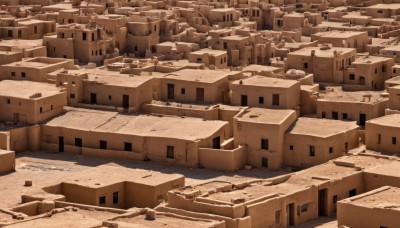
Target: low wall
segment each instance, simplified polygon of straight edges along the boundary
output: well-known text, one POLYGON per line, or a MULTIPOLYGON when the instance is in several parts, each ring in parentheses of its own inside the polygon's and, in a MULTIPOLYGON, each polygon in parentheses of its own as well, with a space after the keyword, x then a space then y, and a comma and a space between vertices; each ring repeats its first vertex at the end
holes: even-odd
POLYGON ((214 149, 206 148, 199 148, 199 161, 200 165, 206 168, 227 171, 233 171, 237 170, 241 168, 245 165, 246 157, 246 152, 244 146, 239 146, 238 148, 231 150, 214 149))

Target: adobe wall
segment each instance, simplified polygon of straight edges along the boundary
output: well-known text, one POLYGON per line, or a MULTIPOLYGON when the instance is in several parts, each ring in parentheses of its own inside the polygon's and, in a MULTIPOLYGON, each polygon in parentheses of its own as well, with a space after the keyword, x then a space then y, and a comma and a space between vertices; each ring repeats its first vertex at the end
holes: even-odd
MULTIPOLYGON (((365 139, 366 149, 384 153, 385 154, 392 155, 398 153, 398 145, 396 144, 392 144, 392 137, 395 137, 400 135, 400 130, 398 127, 388 126, 383 126, 376 124, 368 122, 366 124, 365 139), (381 137, 380 142, 378 142, 378 134, 382 136, 381 137)), ((399 139, 399 137, 397 137, 397 142, 399 139)))
POLYGON ((0 173, 14 171, 15 169, 15 152, 13 151, 1 151, 0 149, 0 173))
POLYGON ((193 109, 184 107, 172 106, 163 105, 151 104, 143 104, 142 108, 142 112, 143 111, 147 113, 155 113, 167 115, 184 116, 200 118, 207 120, 218 120, 218 116, 219 112, 218 108, 198 109, 193 109))
POLYGON ((222 170, 227 171, 234 171, 240 169, 245 165, 246 161, 246 148, 243 146, 239 146, 241 147, 231 150, 214 149, 204 148, 199 148, 199 162, 201 166, 210 169, 222 170))

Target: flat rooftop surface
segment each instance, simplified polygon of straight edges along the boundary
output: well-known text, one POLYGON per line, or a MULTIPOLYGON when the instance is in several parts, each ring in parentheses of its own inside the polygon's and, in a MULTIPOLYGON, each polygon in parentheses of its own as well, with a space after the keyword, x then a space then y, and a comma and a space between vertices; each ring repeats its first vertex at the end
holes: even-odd
POLYGON ((121 134, 154 137, 176 138, 186 140, 195 140, 207 138, 228 124, 228 122, 222 121, 205 121, 199 118, 186 118, 167 116, 137 115, 121 115, 116 112, 99 111, 87 109, 72 109, 65 114, 55 118, 46 123, 45 125, 55 127, 61 127, 73 129, 102 132, 107 132, 121 134))
POLYGON ((372 119, 366 122, 368 123, 380 125, 390 127, 394 127, 399 128, 400 126, 400 114, 390 114, 392 115, 388 115, 372 119))
POLYGON ((315 56, 320 57, 332 58, 334 55, 334 51, 336 51, 340 54, 342 54, 354 52, 355 54, 356 50, 352 48, 346 48, 332 47, 328 49, 325 50, 320 47, 307 47, 296 51, 288 53, 288 59, 291 55, 310 56, 311 56, 311 53, 314 49, 315 52, 315 56))
POLYGON ((181 80, 185 81, 189 81, 205 83, 212 83, 220 80, 229 76, 229 72, 220 70, 202 70, 188 69, 184 69, 179 71, 177 71, 166 75, 162 78, 181 80))
POLYGON ((61 93, 59 88, 54 85, 45 83, 26 81, 2 80, 4 81, 0 81, 0 96, 6 97, 10 97, 28 99, 40 99, 46 97, 53 96, 61 93), (29 98, 33 95, 41 92, 41 96, 37 98, 29 98))
POLYGON ((344 200, 346 203, 361 206, 363 207, 376 208, 400 211, 400 198, 398 197, 400 194, 400 189, 395 187, 390 187, 386 186, 363 194, 353 198, 344 200))
POLYGON ((252 86, 262 87, 279 88, 289 88, 300 83, 296 80, 282 79, 263 76, 254 76, 240 80, 234 81, 233 84, 243 86, 249 85, 252 86))
POLYGON ((43 40, 41 39, 31 40, 30 39, 28 43, 26 40, 14 39, 10 39, 12 40, 1 40, 0 42, 0 46, 12 47, 19 48, 28 48, 39 47, 43 46, 43 40))
POLYGON ((164 227, 179 228, 207 228, 220 223, 217 221, 201 219, 189 218, 181 216, 173 216, 166 214, 168 213, 163 213, 157 212, 154 220, 146 220, 144 215, 140 215, 132 217, 119 218, 112 221, 118 223, 119 227, 128 228, 139 228, 143 227, 154 228, 164 227))
POLYGON ((341 121, 337 120, 312 118, 300 117, 290 129, 287 134, 304 135, 319 137, 327 137, 352 130, 358 128, 358 125, 354 122, 341 121))
POLYGON ((218 56, 222 55, 227 54, 227 51, 221 50, 204 49, 203 49, 189 53, 192 55, 192 54, 195 55, 199 55, 208 54, 212 56, 218 56))
POLYGON ((325 38, 343 39, 349 38, 355 36, 356 36, 364 34, 367 36, 367 34, 366 32, 352 31, 329 31, 325 32, 319 32, 313 35, 318 36, 325 38))
POLYGON ((339 87, 327 87, 325 91, 320 91, 320 98, 318 98, 318 101, 342 102, 353 102, 366 103, 373 104, 385 101, 389 101, 387 97, 383 97, 381 96, 383 92, 384 91, 344 91, 339 87))
POLYGON ((241 121, 258 123, 269 124, 276 124, 278 125, 282 123, 287 120, 290 116, 296 116, 295 111, 293 110, 288 110, 270 109, 256 108, 252 108, 244 113, 241 117, 237 118, 241 121))
POLYGON ((243 67, 242 71, 261 72, 271 72, 278 71, 282 70, 283 72, 283 68, 276 67, 270 66, 259 65, 255 64, 252 64, 245 67, 243 67))

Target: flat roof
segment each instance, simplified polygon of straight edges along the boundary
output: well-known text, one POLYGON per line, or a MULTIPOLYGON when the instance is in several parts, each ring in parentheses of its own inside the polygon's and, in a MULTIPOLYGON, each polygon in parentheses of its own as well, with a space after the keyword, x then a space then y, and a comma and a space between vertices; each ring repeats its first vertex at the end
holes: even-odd
POLYGON ((396 128, 400 127, 400 114, 390 114, 392 115, 387 115, 369 120, 367 123, 375 124, 385 126, 392 127, 396 127, 396 128))
POLYGON ((287 120, 292 115, 296 116, 296 112, 293 110, 268 109, 260 108, 252 108, 245 111, 243 112, 245 113, 238 118, 242 121, 257 123, 274 124, 280 125, 278 124, 280 124, 287 120))
POLYGON ((229 122, 213 120, 205 120, 198 118, 168 116, 138 115, 125 115, 112 112, 84 109, 71 109, 70 111, 49 121, 45 124, 46 126, 59 127, 97 132, 104 132, 129 135, 156 137, 173 138, 185 140, 200 140, 209 137, 222 128, 229 124, 227 123, 229 122))
POLYGON ((0 149, 0 157, 1 155, 10 154, 15 154, 15 152, 14 151, 4 150, 0 149))
POLYGON ((145 214, 142 214, 134 216, 122 216, 118 218, 112 220, 113 223, 117 223, 119 227, 140 228, 142 227, 155 228, 163 227, 180 228, 188 227, 193 228, 206 228, 213 227, 217 225, 222 223, 221 221, 188 217, 186 216, 173 215, 169 213, 157 212, 154 220, 147 220, 145 214))
POLYGON ((309 118, 305 117, 301 117, 297 119, 297 120, 288 131, 287 134, 304 135, 312 136, 317 137, 327 137, 331 136, 359 128, 355 121, 353 122, 341 121, 337 120, 325 119, 309 118))
POLYGON ((10 97, 28 99, 38 99, 55 95, 61 93, 59 88, 52 84, 36 82, 28 81, 24 81, 4 80, 0 82, 0 96, 6 97, 10 97), (39 92, 42 96, 31 98, 32 95, 38 94, 39 92))
POLYGON ((43 40, 41 39, 31 40, 30 39, 28 43, 27 40, 13 39, 9 39, 11 40, 1 40, 0 42, 0 46, 12 47, 19 48, 25 48, 42 47, 43 45, 43 40))
POLYGON ((261 72, 271 72, 278 71, 282 70, 283 72, 283 68, 270 66, 260 65, 256 64, 252 64, 245 67, 243 67, 242 71, 261 72))
POLYGON ((382 96, 383 91, 344 91, 339 87, 327 87, 324 94, 321 90, 320 93, 320 99, 319 97, 317 101, 343 102, 365 103, 374 104, 389 100, 388 99, 388 98, 382 96))
POLYGON ((394 61, 393 58, 384 57, 380 56, 375 56, 367 55, 369 56, 365 56, 356 58, 354 62, 351 63, 354 64, 368 64, 377 63, 385 61, 392 60, 394 61))
POLYGON ((400 4, 398 3, 391 3, 389 4, 380 4, 372 5, 365 8, 369 9, 398 9, 400 8, 400 4))
POLYGON ((300 83, 296 80, 284 79, 270 77, 255 75, 257 76, 254 76, 239 80, 233 82, 233 84, 238 85, 249 86, 247 85, 260 87, 281 88, 289 88, 300 83))
POLYGON ((347 204, 350 204, 365 207, 377 209, 377 208, 389 210, 393 210, 400 211, 400 188, 389 186, 385 186, 362 194, 342 201, 347 204))
POLYGON ((320 46, 318 47, 306 47, 296 51, 288 53, 288 57, 292 55, 307 56, 311 56, 311 52, 314 51, 315 51, 315 56, 320 57, 332 58, 334 55, 334 51, 336 51, 340 54, 349 53, 353 52, 356 53, 356 50, 353 48, 348 48, 332 47, 325 49, 320 46))
POLYGON ((162 78, 173 79, 185 81, 189 81, 205 83, 213 83, 218 81, 224 78, 228 78, 230 71, 214 70, 208 70, 188 69, 185 69, 181 70, 164 75, 162 78))
POLYGON ((205 48, 207 49, 202 49, 197 51, 191 52, 190 55, 199 55, 208 54, 212 56, 218 56, 227 54, 227 51, 221 50, 216 50, 205 48))
POLYGON ((355 36, 365 34, 367 37, 367 32, 357 31, 339 31, 335 30, 333 31, 329 31, 319 32, 312 35, 319 36, 325 38, 333 38, 342 39, 349 38, 355 36))
POLYGON ((59 180, 60 183, 66 183, 88 187, 93 188, 100 188, 111 185, 116 183, 127 182, 132 182, 148 186, 156 186, 164 184, 185 177, 180 174, 167 174, 159 172, 126 168, 124 167, 109 165, 102 165, 97 167, 86 170, 66 177, 59 180))

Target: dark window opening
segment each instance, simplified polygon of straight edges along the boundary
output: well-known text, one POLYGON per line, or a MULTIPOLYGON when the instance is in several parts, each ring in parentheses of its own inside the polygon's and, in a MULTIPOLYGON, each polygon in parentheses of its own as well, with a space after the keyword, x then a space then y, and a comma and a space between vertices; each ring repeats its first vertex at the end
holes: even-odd
POLYGON ((75 138, 75 147, 82 147, 83 146, 82 142, 82 139, 80 138, 75 138))
POLYGON ((101 140, 100 141, 100 149, 107 149, 107 141, 101 140))
POLYGON ((118 204, 119 202, 119 192, 114 192, 113 195, 113 204, 118 204))
POLYGON ((294 150, 294 146, 292 145, 290 145, 289 148, 290 150, 294 150))
POLYGON ((185 88, 181 88, 181 94, 184 95, 185 93, 185 88))
POLYGON ((392 137, 392 143, 394 146, 397 142, 397 138, 396 137, 392 137))
POLYGON ((381 134, 378 134, 377 137, 378 137, 377 140, 377 144, 380 144, 381 142, 381 134))
POLYGON ((303 66, 304 69, 308 69, 308 63, 304 63, 303 66))
POLYGON ((332 112, 332 119, 337 120, 338 120, 338 112, 332 112))
POLYGON ((326 118, 326 113, 324 112, 321 113, 322 118, 326 118))
POLYGON ((262 158, 262 167, 267 168, 268 168, 268 158, 262 158))
POLYGON ((350 74, 349 76, 349 80, 355 80, 355 75, 354 74, 350 74))
POLYGON ((15 78, 16 74, 15 72, 11 72, 11 76, 14 76, 15 78))
POLYGON ((86 33, 84 31, 82 34, 82 39, 85 40, 86 40, 86 33))
POLYGON ((269 150, 269 143, 268 139, 261 139, 261 149, 268 150, 269 150))
POLYGON ((309 146, 309 155, 312 157, 316 156, 315 155, 315 146, 309 146))
POLYGON ((127 151, 132 151, 132 143, 126 142, 124 142, 124 150, 127 151))
POLYGON ((172 159, 174 159, 174 147, 172 146, 167 146, 167 158, 172 159))
POLYGON ((357 192, 356 189, 352 189, 350 190, 349 191, 349 197, 351 197, 356 196, 357 192))
POLYGON ((73 99, 75 99, 75 94, 70 94, 70 98, 73 99))
POLYGON ((333 152, 333 147, 329 147, 329 153, 332 154, 333 152))
POLYGON ((347 120, 348 118, 348 114, 346 113, 342 113, 342 118, 343 120, 347 120))
POLYGON ((264 97, 259 97, 259 104, 264 104, 264 97))
POLYGON ((106 196, 102 196, 100 197, 99 198, 99 203, 100 205, 105 204, 106 204, 106 196))

